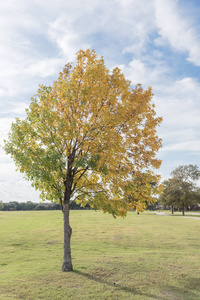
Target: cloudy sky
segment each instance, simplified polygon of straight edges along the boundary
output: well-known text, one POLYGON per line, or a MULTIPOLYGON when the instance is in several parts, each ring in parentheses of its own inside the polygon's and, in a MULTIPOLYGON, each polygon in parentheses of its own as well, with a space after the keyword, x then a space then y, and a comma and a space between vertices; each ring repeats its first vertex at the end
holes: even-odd
MULTIPOLYGON (((157 114, 163 117, 163 122, 158 131, 159 135, 163 140, 163 147, 158 155, 163 161, 162 166, 158 172, 162 175, 162 179, 168 178, 172 170, 180 165, 191 164, 199 165, 200 151, 200 26, 200 0, 60 0, 55 1, 50 0, 8 0, 0 2, 0 142, 1 146, 15 117, 25 118, 24 109, 29 105, 30 99, 37 91, 39 84, 51 85, 67 62, 73 61, 78 50, 90 48, 95 50, 99 56, 104 56, 105 62, 108 68, 119 66, 127 77, 135 84, 140 82, 144 88, 152 85, 157 114)), ((3 202, 14 201, 39 201, 38 193, 23 178, 21 174, 15 171, 15 167, 11 159, 0 148, 0 198, 3 202)))

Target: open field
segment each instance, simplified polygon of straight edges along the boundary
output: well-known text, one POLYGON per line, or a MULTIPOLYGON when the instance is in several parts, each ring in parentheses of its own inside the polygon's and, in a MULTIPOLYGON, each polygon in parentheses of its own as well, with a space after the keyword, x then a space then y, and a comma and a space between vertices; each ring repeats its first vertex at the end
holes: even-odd
POLYGON ((0 212, 0 300, 19 299, 118 299, 152 299, 165 300, 169 299, 178 300, 193 300, 200 299, 200 220, 177 217, 158 216, 153 213, 129 213, 126 219, 119 218, 115 219, 109 215, 92 211, 71 211, 71 224, 73 229, 72 242, 72 253, 74 272, 66 273, 61 272, 63 243, 62 215, 60 211, 40 211, 22 212, 0 212))

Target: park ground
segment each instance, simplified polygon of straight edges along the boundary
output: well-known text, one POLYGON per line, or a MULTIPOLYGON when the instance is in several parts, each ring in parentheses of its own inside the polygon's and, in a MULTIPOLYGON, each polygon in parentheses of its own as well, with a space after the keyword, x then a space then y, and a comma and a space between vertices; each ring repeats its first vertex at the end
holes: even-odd
POLYGON ((66 273, 61 272, 63 244, 63 226, 62 213, 58 211, 38 211, 0 212, 0 300, 21 299, 87 299, 123 299, 192 300, 200 300, 200 257, 199 253, 200 243, 199 231, 200 227, 200 219, 186 218, 187 217, 198 217, 199 214, 173 217, 157 215, 153 212, 145 212, 138 215, 134 212, 129 212, 126 218, 114 218, 110 215, 87 210, 89 211, 71 211, 70 217, 73 230, 72 239, 72 255, 74 272, 66 273))

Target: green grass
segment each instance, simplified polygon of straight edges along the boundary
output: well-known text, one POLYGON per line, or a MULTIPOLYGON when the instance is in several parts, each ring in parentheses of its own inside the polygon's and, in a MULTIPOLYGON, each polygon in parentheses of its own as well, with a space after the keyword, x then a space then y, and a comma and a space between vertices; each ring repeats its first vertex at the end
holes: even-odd
POLYGON ((199 256, 200 242, 199 234, 200 220, 166 217, 168 216, 158 216, 152 213, 129 213, 126 219, 119 218, 115 219, 109 215, 92 211, 72 211, 70 217, 73 230, 72 239, 72 253, 74 272, 66 273, 61 272, 63 243, 63 228, 62 215, 60 211, 34 211, 32 212, 0 212, 0 299, 68 299, 151 299, 165 300, 169 299, 178 300, 193 300, 200 299, 200 260, 199 256))
POLYGON ((188 217, 196 217, 200 218, 200 213, 198 212, 193 212, 195 211, 191 212, 187 211, 184 216, 182 214, 182 212, 177 212, 177 211, 172 214, 171 211, 162 211, 165 213, 172 216, 177 216, 188 217))

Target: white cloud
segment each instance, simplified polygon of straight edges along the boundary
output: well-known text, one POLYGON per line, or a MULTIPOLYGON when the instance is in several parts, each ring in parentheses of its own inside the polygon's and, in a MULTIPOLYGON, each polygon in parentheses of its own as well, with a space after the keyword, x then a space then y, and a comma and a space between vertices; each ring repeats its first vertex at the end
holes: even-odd
POLYGON ((174 82, 169 80, 157 86, 156 103, 156 109, 159 116, 163 116, 163 122, 158 131, 159 136, 163 139, 163 147, 159 152, 159 158, 163 160, 163 164, 160 169, 163 179, 168 177, 170 172, 178 166, 180 165, 193 164, 199 164, 200 148, 200 133, 199 129, 200 125, 200 120, 199 116, 200 108, 199 96, 200 90, 200 82, 192 78, 187 77, 174 82))
POLYGON ((178 80, 174 82, 165 82, 165 85, 161 85, 157 87, 158 92, 156 96, 156 103, 158 114, 163 116, 167 131, 171 127, 169 126, 176 128, 188 129, 193 127, 197 129, 200 125, 200 120, 199 116, 200 106, 199 98, 200 90, 200 82, 194 79, 190 78, 183 78, 182 80, 178 80))
POLYGON ((13 107, 11 111, 9 112, 19 115, 25 115, 25 109, 28 108, 28 104, 24 102, 19 102, 17 103, 13 103, 13 107))
POLYGON ((170 145, 170 144, 164 147, 160 150, 161 152, 164 151, 185 151, 194 152, 200 156, 200 141, 199 139, 197 140, 187 141, 178 143, 174 143, 170 145))
POLYGON ((0 145, 4 144, 3 143, 3 139, 7 138, 7 135, 11 127, 11 123, 15 120, 12 118, 0 118, 0 145))
POLYGON ((129 41, 128 45, 124 47, 123 53, 133 53, 135 57, 141 56, 141 54, 145 53, 147 45, 151 42, 150 35, 154 33, 156 29, 156 23, 154 18, 151 17, 155 14, 153 2, 144 0, 138 1, 128 1, 120 0, 121 8, 119 10, 123 12, 122 17, 125 25, 121 29, 125 31, 128 36, 129 41))
POLYGON ((127 67, 123 65, 120 66, 122 70, 131 81, 134 84, 140 83, 145 86, 155 86, 161 79, 165 77, 167 72, 168 72, 168 67, 163 63, 159 60, 155 60, 151 61, 147 59, 149 58, 144 57, 143 59, 134 59, 129 63, 127 67))
POLYGON ((6 96, 8 94, 8 90, 7 90, 4 88, 0 88, 0 97, 6 96))
POLYGON ((0 199, 4 202, 14 201, 23 202, 25 201, 40 202, 39 193, 39 192, 34 189, 29 182, 24 179, 22 174, 18 171, 16 171, 16 167, 14 163, 11 158, 7 155, 5 153, 1 148, 0 150, 0 167, 1 165, 0 172, 0 199))
POLYGON ((187 52, 189 55, 187 59, 196 65, 200 67, 200 36, 194 25, 195 24, 192 18, 186 17, 181 10, 181 3, 176 0, 155 0, 155 9, 156 13, 155 14, 157 25, 159 29, 159 37, 154 41, 159 45, 164 45, 168 42, 173 48, 182 53, 187 52))
POLYGON ((82 39, 81 33, 79 33, 73 30, 73 27, 71 30, 71 24, 68 24, 68 18, 64 17, 65 18, 61 17, 51 24, 49 30, 48 29, 49 38, 53 41, 51 42, 56 43, 56 44, 60 50, 60 54, 63 56, 66 56, 67 61, 71 62, 74 61, 75 57, 76 57, 76 53, 80 48, 86 50, 84 49, 90 48, 91 45, 87 43, 83 42, 83 37, 82 39))
POLYGON ((63 64, 63 59, 61 58, 45 58, 42 60, 40 60, 35 63, 34 63, 27 68, 26 71, 27 75, 37 76, 42 78, 52 76, 57 76, 59 72, 64 65, 63 64))
POLYGON ((36 202, 40 202, 41 200, 39 197, 39 193, 35 191, 33 187, 31 187, 30 183, 24 180, 18 180, 10 181, 12 180, 9 180, 5 181, 0 181, 1 186, 0 193, 0 200, 2 200, 4 202, 8 202, 12 201, 23 202, 29 201, 36 202))
POLYGON ((192 127, 188 128, 183 128, 179 130, 175 129, 176 130, 159 130, 161 131, 159 135, 163 140, 164 142, 164 144, 173 144, 175 140, 175 143, 179 143, 189 141, 194 141, 198 140, 198 135, 196 130, 192 127))

